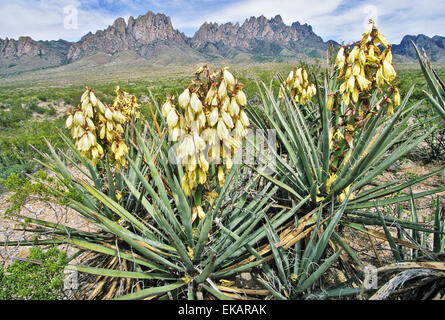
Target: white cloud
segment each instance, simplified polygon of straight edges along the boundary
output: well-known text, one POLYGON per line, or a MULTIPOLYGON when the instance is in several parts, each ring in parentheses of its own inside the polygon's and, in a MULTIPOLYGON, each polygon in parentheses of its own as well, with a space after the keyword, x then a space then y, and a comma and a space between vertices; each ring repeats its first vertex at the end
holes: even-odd
POLYGON ((316 1, 298 0, 283 0, 279 1, 261 0, 247 0, 236 3, 230 4, 221 9, 211 13, 197 16, 196 19, 190 19, 190 17, 180 15, 173 17, 176 25, 183 28, 198 27, 205 21, 221 23, 230 22, 243 22, 247 17, 265 15, 268 19, 279 14, 283 19, 285 23, 290 24, 296 21, 309 21, 314 17, 329 13, 335 10, 343 0, 320 0, 316 1))
POLYGON ((0 0, 0 38, 10 37, 17 38, 24 35, 30 36, 37 40, 63 39, 75 41, 87 33, 106 28, 119 16, 128 17, 131 13, 135 16, 145 13, 149 10, 164 13, 172 17, 173 27, 192 35, 203 22, 243 22, 247 17, 265 15, 268 19, 279 14, 287 25, 297 21, 312 25, 315 32, 325 40, 332 39, 338 41, 350 42, 359 38, 363 29, 363 25, 369 15, 365 8, 371 6, 376 9, 379 28, 392 43, 399 43, 404 34, 444 35, 445 25, 445 0, 424 0, 417 3, 407 0, 378 0, 370 1, 336 0, 238 0, 229 2, 212 0, 196 0, 192 1, 178 0, 105 0, 108 5, 107 10, 98 9, 99 0, 0 0), (68 5, 75 5, 79 8, 78 29, 72 30, 64 28, 64 15, 63 8, 68 5), (119 12, 111 10, 118 2, 120 8, 119 12))
POLYGON ((444 35, 445 25, 445 0, 426 0, 415 3, 411 0, 388 0, 366 1, 342 0, 283 0, 279 1, 261 0, 244 0, 226 6, 209 14, 194 14, 190 16, 189 12, 179 13, 171 18, 173 23, 176 28, 197 29, 204 21, 221 23, 228 22, 242 22, 251 16, 258 16, 262 14, 268 18, 280 14, 287 25, 297 21, 312 25, 314 32, 321 36, 325 41, 331 39, 338 41, 350 42, 359 39, 367 21, 371 17, 377 16, 377 21, 382 33, 386 35, 389 41, 393 43, 399 43, 404 35, 422 33, 429 36, 444 35))

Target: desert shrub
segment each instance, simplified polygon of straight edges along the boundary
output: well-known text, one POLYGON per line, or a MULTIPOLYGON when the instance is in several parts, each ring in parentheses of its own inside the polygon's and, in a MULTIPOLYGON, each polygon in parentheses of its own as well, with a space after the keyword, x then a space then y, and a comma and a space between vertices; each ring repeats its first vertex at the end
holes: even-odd
POLYGON ((66 265, 66 253, 60 251, 55 247, 45 250, 38 248, 31 248, 28 257, 22 260, 16 260, 5 269, 3 265, 0 268, 0 300, 54 300, 60 297, 60 294, 63 287, 63 270, 66 265))
POLYGON ((57 129, 63 127, 63 119, 59 119, 51 122, 46 122, 26 121, 23 125, 16 128, 11 128, 4 130, 0 136, 0 178, 5 178, 12 172, 24 174, 31 173, 36 170, 39 166, 34 159, 41 159, 40 155, 36 152, 34 148, 45 153, 48 149, 45 139, 57 146, 61 146, 61 140, 57 133, 57 129))

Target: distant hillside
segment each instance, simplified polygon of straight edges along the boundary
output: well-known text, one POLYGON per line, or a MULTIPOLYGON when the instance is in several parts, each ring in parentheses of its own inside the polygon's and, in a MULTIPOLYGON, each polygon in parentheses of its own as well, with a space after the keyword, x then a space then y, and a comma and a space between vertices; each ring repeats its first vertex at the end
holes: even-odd
MULTIPOLYGON (((126 21, 119 17, 111 26, 94 34, 90 32, 75 43, 62 40, 54 41, 35 41, 29 37, 21 37, 17 40, 11 39, 0 40, 0 74, 8 76, 41 69, 64 66, 89 57, 103 57, 91 60, 107 63, 122 64, 128 62, 127 58, 121 61, 112 62, 132 55, 140 62, 160 66, 179 64, 188 64, 202 62, 229 61, 233 63, 270 61, 275 62, 283 62, 299 59, 307 59, 322 58, 329 45, 339 45, 334 41, 325 42, 313 30, 310 25, 295 22, 287 26, 279 15, 269 19, 263 16, 246 19, 242 24, 231 24, 204 23, 191 39, 173 27, 169 16, 149 12, 136 18, 131 17, 126 21)), ((435 36, 431 38, 424 35, 405 36, 399 45, 393 45, 393 54, 405 63, 416 63, 415 52, 411 44, 412 39, 420 48, 424 48, 433 62, 445 63, 445 37, 435 36)))
POLYGON ((393 53, 413 59, 417 59, 417 55, 413 46, 412 46, 411 40, 416 44, 419 49, 423 48, 427 54, 431 61, 438 63, 445 63, 445 37, 439 36, 435 36, 431 38, 425 35, 421 34, 416 36, 411 35, 407 35, 404 37, 399 45, 393 45, 392 47, 393 53))
POLYGON ((0 73, 14 73, 23 71, 39 69, 63 65, 67 62, 67 55, 72 43, 63 40, 53 41, 35 41, 29 37, 21 37, 17 40, 7 38, 4 40, 0 39, 0 73))

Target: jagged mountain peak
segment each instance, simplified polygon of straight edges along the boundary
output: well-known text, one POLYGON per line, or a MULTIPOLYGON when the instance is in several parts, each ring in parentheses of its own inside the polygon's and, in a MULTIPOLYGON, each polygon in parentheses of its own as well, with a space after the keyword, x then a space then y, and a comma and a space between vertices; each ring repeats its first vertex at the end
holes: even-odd
POLYGON ((113 24, 104 30, 99 30, 94 34, 90 33, 85 36, 78 42, 72 45, 68 53, 68 59, 72 61, 101 52, 109 54, 114 54, 121 51, 130 50, 140 53, 142 55, 147 52, 146 47, 152 45, 158 41, 174 42, 185 45, 187 39, 185 35, 173 28, 170 17, 162 14, 149 11, 145 14, 137 17, 129 17, 128 23, 122 18, 116 19, 113 24))
POLYGON ((417 59, 417 55, 413 46, 411 42, 415 43, 419 49, 424 49, 427 53, 430 59, 434 62, 445 62, 445 37, 439 36, 437 35, 431 38, 423 34, 416 35, 405 35, 399 45, 393 45, 392 48, 393 53, 414 59, 417 59))
MULTIPOLYGON (((164 14, 150 11, 136 17, 130 16, 127 20, 119 17, 105 29, 87 33, 76 44, 63 40, 51 41, 36 41, 28 36, 23 36, 16 39, 0 39, 0 73, 12 73, 61 65, 99 54, 119 57, 121 53, 127 53, 131 56, 138 56, 152 62, 163 63, 194 62, 222 58, 234 61, 268 60, 281 61, 291 58, 320 57, 330 44, 339 45, 334 41, 325 42, 313 30, 312 26, 306 23, 294 22, 290 25, 286 24, 280 15, 268 18, 264 15, 248 17, 242 22, 230 22, 224 23, 204 22, 191 38, 174 28, 170 17, 164 14)), ((415 62, 416 56, 411 41, 415 42, 420 48, 424 48, 433 62, 445 62, 445 37, 435 36, 431 38, 422 34, 405 36, 399 45, 393 45, 393 53, 411 58, 403 61, 415 62)))

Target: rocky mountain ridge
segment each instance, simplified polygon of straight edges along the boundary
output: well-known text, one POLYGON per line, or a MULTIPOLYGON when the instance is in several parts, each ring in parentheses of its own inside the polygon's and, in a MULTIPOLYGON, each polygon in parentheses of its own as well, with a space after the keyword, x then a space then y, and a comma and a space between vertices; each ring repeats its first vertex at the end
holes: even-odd
MULTIPOLYGON (((124 52, 132 52, 152 63, 166 64, 173 63, 210 61, 221 58, 236 62, 243 61, 286 61, 286 59, 322 58, 326 49, 330 43, 337 45, 334 41, 325 42, 315 33, 310 25, 297 22, 287 26, 279 15, 269 19, 264 16, 248 18, 242 23, 204 23, 191 38, 173 27, 170 17, 150 11, 136 18, 130 17, 127 22, 122 18, 116 19, 114 23, 106 29, 85 35, 78 42, 72 43, 64 40, 52 41, 36 41, 28 37, 21 37, 17 40, 11 39, 0 39, 0 73, 7 74, 65 65, 81 59, 99 54, 115 55, 124 52)), ((445 61, 445 37, 436 36, 432 38, 422 35, 416 36, 405 36, 399 45, 393 45, 394 54, 403 56, 415 62, 415 53, 410 41, 412 40, 425 49, 433 61, 445 61)))

